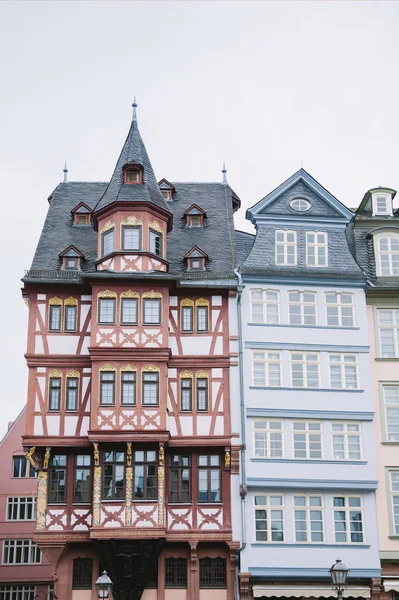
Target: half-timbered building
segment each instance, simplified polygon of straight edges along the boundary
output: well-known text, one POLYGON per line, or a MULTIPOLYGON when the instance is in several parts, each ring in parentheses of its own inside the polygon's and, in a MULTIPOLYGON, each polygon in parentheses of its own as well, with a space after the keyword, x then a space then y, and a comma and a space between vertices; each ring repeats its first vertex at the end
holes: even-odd
POLYGON ((31 268, 24 277, 23 296, 30 310, 26 359, 29 369, 27 419, 24 440, 26 456, 38 473, 38 508, 35 541, 51 562, 58 599, 87 600, 95 597, 94 584, 100 569, 106 569, 113 582, 116 599, 233 600, 236 543, 231 522, 231 480, 238 472, 239 415, 231 416, 237 373, 237 331, 235 327, 235 241, 233 215, 241 203, 226 181, 222 183, 172 183, 164 179, 158 182, 138 129, 135 104, 132 124, 109 183, 66 182, 59 184, 49 198, 49 208, 31 268))

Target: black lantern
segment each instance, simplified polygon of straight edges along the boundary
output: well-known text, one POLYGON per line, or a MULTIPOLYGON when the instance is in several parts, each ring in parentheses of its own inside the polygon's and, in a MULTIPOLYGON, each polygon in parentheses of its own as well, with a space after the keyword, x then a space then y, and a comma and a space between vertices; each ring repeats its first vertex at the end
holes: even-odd
POLYGON ((337 592, 339 600, 342 598, 343 589, 345 588, 349 571, 349 569, 344 565, 340 559, 337 559, 336 563, 333 565, 329 571, 331 577, 331 581, 334 588, 337 592))
POLYGON ((97 580, 95 584, 96 589, 97 593, 97 597, 99 600, 108 599, 112 590, 113 584, 106 571, 104 570, 101 576, 97 580))

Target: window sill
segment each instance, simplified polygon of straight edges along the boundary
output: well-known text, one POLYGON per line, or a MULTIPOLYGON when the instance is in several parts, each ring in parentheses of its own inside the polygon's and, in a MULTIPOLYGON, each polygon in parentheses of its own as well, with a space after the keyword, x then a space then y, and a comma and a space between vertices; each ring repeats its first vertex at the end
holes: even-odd
POLYGON ((322 329, 343 330, 347 330, 351 331, 356 330, 360 330, 360 327, 355 326, 349 327, 332 326, 324 325, 312 325, 300 324, 266 323, 258 323, 248 322, 247 324, 248 326, 275 327, 279 327, 302 328, 322 329))
POLYGON ((371 547, 369 544, 357 543, 338 543, 332 544, 328 543, 296 542, 298 543, 276 542, 252 542, 251 546, 257 547, 261 546, 268 547, 272 546, 281 547, 307 547, 326 548, 347 547, 356 547, 360 549, 367 549, 371 547))
POLYGON ((324 458, 317 459, 311 458, 307 459, 303 458, 261 458, 255 457, 250 459, 251 462, 268 463, 266 462, 281 463, 307 463, 322 464, 359 465, 366 465, 367 461, 360 460, 336 459, 322 459, 324 458))
POLYGON ((388 446, 395 446, 399 445, 399 440, 397 441, 383 441, 382 440, 381 445, 388 446))
POLYGON ((340 393, 344 392, 349 393, 347 392, 354 393, 363 393, 364 391, 363 389, 329 388, 315 388, 295 387, 279 386, 281 387, 261 386, 249 386, 249 389, 258 390, 280 390, 293 391, 316 392, 336 392, 340 393))
POLYGON ((382 362, 390 362, 388 361, 395 362, 399 362, 399 357, 377 357, 376 356, 375 361, 382 362))
POLYGON ((389 535, 388 538, 390 539, 397 540, 399 539, 399 535, 389 535))

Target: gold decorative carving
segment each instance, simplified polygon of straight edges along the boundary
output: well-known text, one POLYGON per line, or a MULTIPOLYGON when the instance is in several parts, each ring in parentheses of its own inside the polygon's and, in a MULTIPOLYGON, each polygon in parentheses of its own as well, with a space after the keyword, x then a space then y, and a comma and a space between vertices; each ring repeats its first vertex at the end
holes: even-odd
POLYGON ((100 466, 95 466, 94 469, 93 497, 93 526, 100 526, 101 522, 101 472, 102 470, 100 466))
POLYGON ((31 447, 31 448, 26 450, 25 453, 25 457, 26 459, 35 470, 37 471, 37 467, 35 462, 33 458, 33 454, 35 453, 36 447, 31 447))
POLYGON ((159 367, 152 365, 147 365, 142 368, 142 372, 158 372, 160 371, 159 367))
POLYGON ((121 225, 141 226, 143 225, 143 223, 139 218, 138 220, 135 216, 131 215, 132 216, 129 216, 125 219, 121 221, 121 225))
POLYGON ((23 300, 25 303, 28 308, 30 305, 30 297, 27 295, 23 295, 23 300))
POLYGON ((149 223, 149 228, 153 230, 163 234, 164 233, 164 229, 162 227, 157 221, 152 221, 154 222, 149 223))
POLYGON ((46 471, 39 471, 38 476, 37 508, 36 519, 36 529, 41 530, 45 529, 46 525, 47 499, 48 491, 47 492, 48 480, 48 475, 46 471))
POLYGON ((93 443, 94 453, 94 466, 99 466, 99 452, 98 443, 93 443))
POLYGON ((53 297, 49 299, 49 305, 54 305, 61 306, 62 304, 62 299, 58 297, 53 297))
POLYGON ((80 372, 75 370, 71 370, 67 372, 66 375, 67 378, 80 378, 80 372))
POLYGON ((158 525, 163 527, 164 523, 164 478, 165 474, 164 459, 164 445, 162 441, 159 445, 158 470, 158 525))
POLYGON ((152 291, 143 293, 142 297, 145 298, 162 298, 162 294, 153 290, 152 291))
POLYGON ((180 379, 192 379, 193 377, 193 373, 188 371, 182 371, 180 374, 180 379))
POLYGON ((132 465, 132 444, 131 442, 127 442, 127 466, 131 467, 132 465))
POLYGON ((51 447, 46 447, 43 464, 43 470, 47 471, 49 466, 50 458, 51 447))
POLYGON ((116 292, 115 292, 108 289, 100 292, 99 291, 98 298, 116 298, 117 296, 116 292))
POLYGON ((62 377, 62 371, 56 369, 49 371, 49 377, 56 377, 54 378, 62 377))
POLYGON ((192 299, 186 298, 182 300, 181 301, 181 306, 194 306, 194 301, 192 299))
MULTIPOLYGON (((132 522, 132 510, 133 474, 133 469, 130 463, 130 465, 126 467, 126 472, 125 479, 126 483, 125 496, 125 526, 131 526, 132 522)), ((127 443, 130 444, 130 453, 131 451, 131 443, 127 443)))
POLYGON ((201 370, 203 371, 197 371, 196 374, 196 378, 201 379, 205 378, 209 378, 209 373, 205 371, 201 370))
POLYGON ((138 293, 131 290, 126 290, 128 291, 125 291, 120 294, 121 298, 139 298, 139 294, 138 293))
POLYGON ((225 449, 224 464, 224 469, 230 471, 231 465, 231 454, 230 449, 225 449))
POLYGON ((102 228, 100 232, 100 234, 101 234, 114 228, 115 227, 115 223, 111 221, 107 221, 102 228))
POLYGON ((120 368, 121 372, 135 372, 137 371, 136 367, 129 364, 127 364, 120 368))
POLYGON ((204 298, 200 298, 195 301, 196 306, 209 306, 209 300, 204 298))
POLYGON ((110 364, 107 364, 100 366, 99 371, 102 372, 116 371, 117 370, 116 367, 110 364))
POLYGON ((70 297, 69 296, 64 302, 65 305, 76 306, 78 305, 78 300, 76 298, 70 297))

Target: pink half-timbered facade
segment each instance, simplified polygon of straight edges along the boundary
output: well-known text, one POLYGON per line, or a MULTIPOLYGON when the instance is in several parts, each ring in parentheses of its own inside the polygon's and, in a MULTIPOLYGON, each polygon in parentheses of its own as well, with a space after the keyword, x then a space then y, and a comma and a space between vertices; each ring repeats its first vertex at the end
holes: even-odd
POLYGON ((35 542, 52 563, 55 592, 60 600, 87 600, 95 598, 94 584, 100 569, 106 569, 114 584, 115 599, 208 600, 233 600, 236 550, 239 544, 232 531, 231 489, 233 476, 238 472, 239 434, 231 415, 235 392, 229 383, 237 380, 237 332, 229 329, 235 294, 235 250, 226 232, 234 233, 233 214, 240 202, 226 182, 218 184, 158 183, 138 129, 135 114, 110 183, 61 183, 49 198, 50 207, 31 269, 24 278, 23 296, 30 310, 26 359, 29 370, 27 415, 24 442, 26 457, 39 476, 35 542))

